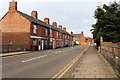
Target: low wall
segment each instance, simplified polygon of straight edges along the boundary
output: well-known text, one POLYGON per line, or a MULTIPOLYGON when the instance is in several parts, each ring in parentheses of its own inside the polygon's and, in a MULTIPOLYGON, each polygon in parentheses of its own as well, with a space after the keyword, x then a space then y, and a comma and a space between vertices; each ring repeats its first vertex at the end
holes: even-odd
POLYGON ((101 47, 100 51, 103 56, 111 63, 116 70, 117 70, 118 74, 120 74, 120 42, 116 43, 108 42, 103 42, 101 43, 101 47))

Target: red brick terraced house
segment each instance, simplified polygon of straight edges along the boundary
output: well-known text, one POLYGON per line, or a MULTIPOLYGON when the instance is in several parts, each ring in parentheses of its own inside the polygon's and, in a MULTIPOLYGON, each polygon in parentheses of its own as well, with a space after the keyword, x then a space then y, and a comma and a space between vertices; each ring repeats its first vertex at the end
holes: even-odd
POLYGON ((34 50, 32 51, 42 50, 50 48, 54 49, 57 48, 66 46, 70 45, 68 46, 74 45, 70 43, 73 43, 73 34, 69 34, 64 27, 62 31, 62 25, 59 26, 59 28, 57 28, 57 23, 55 22, 53 22, 51 26, 49 23, 49 18, 45 18, 44 21, 44 22, 38 19, 38 15, 37 11, 33 11, 31 12, 31 16, 26 14, 22 12, 17 10, 17 2, 13 1, 9 3, 9 11, 4 15, 0 21, 0 22, 2 25, 2 46, 3 52, 4 52, 8 50, 8 47, 10 51, 18 49, 17 50, 21 49, 28 50, 34 50))
POLYGON ((83 32, 80 33, 82 34, 72 34, 74 35, 74 39, 73 39, 75 44, 80 45, 91 45, 89 44, 94 43, 94 39, 90 38, 84 36, 83 32))

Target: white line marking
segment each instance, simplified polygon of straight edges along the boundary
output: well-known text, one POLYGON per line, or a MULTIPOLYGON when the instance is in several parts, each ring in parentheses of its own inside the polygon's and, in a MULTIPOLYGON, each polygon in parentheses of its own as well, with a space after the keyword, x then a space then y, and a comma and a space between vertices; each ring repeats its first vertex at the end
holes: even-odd
POLYGON ((30 61, 41 58, 46 57, 48 55, 44 55, 42 56, 38 56, 40 57, 33 58, 26 60, 22 61, 23 63, 26 62, 30 61))

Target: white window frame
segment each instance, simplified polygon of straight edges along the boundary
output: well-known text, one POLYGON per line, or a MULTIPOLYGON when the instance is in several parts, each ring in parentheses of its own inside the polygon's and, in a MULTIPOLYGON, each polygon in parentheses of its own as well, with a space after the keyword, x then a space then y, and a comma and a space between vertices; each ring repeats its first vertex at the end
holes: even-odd
POLYGON ((33 25, 33 33, 36 34, 37 34, 37 26, 35 25, 33 25))
POLYGON ((48 36, 48 29, 45 29, 45 35, 48 36))
POLYGON ((59 33, 59 38, 61 38, 61 33, 59 33))
POLYGON ((58 31, 57 33, 57 39, 58 37, 58 31))
POLYGON ((66 39, 66 34, 65 37, 66 39))
POLYGON ((50 28, 50 37, 52 37, 52 30, 50 28))

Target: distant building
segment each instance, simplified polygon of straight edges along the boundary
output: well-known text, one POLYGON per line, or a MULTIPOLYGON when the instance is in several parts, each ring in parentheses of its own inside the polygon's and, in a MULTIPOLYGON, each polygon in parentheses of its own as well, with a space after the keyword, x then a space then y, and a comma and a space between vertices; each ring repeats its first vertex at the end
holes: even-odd
POLYGON ((91 45, 89 44, 94 43, 94 39, 87 37, 84 36, 83 32, 80 33, 82 34, 72 34, 74 35, 74 39, 73 39, 75 43, 75 44, 80 45, 91 45))

